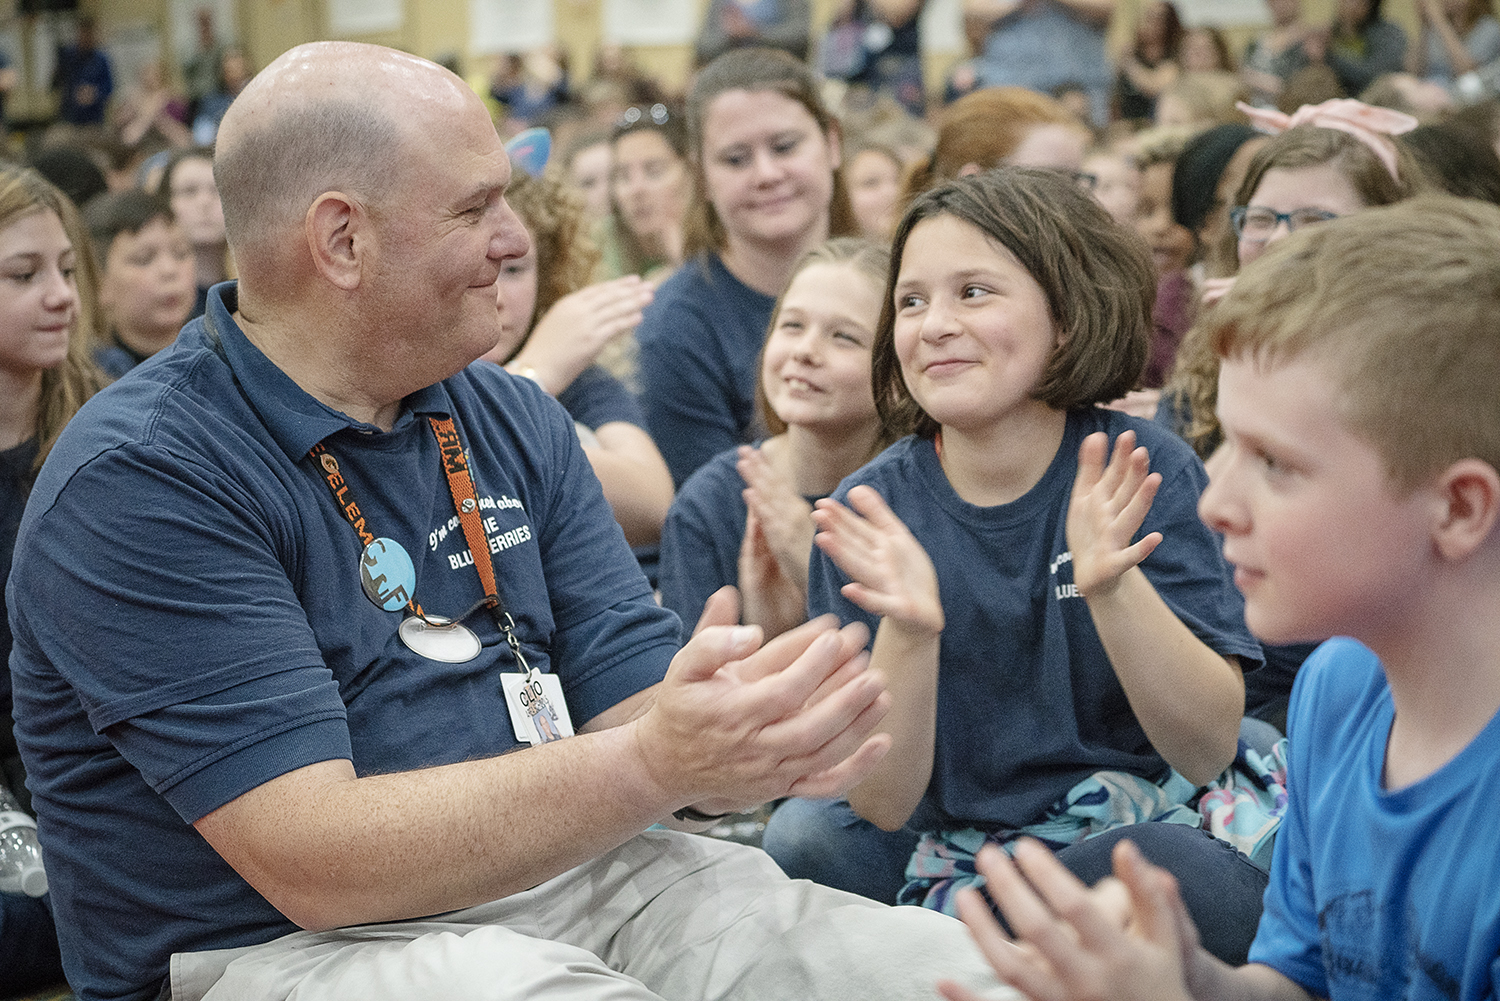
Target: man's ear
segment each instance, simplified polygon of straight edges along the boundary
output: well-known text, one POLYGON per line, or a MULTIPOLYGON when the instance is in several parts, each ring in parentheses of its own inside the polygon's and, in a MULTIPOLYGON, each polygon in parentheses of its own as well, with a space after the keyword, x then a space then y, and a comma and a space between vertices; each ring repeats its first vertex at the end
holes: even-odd
POLYGON ((1434 488, 1437 505, 1437 517, 1434 524, 1434 540, 1439 553, 1450 561, 1462 560, 1485 543, 1492 533, 1500 513, 1500 475, 1492 465, 1477 458, 1465 458, 1454 463, 1438 475, 1434 488))
POLYGON ((957 172, 956 177, 965 177, 979 174, 984 170, 977 162, 969 162, 961 166, 957 172))
POLYGON ((370 238, 368 219, 362 208, 355 200, 341 192, 334 191, 321 194, 306 213, 304 225, 310 253, 314 267, 320 275, 340 289, 351 291, 359 285, 367 252, 365 244, 370 238))

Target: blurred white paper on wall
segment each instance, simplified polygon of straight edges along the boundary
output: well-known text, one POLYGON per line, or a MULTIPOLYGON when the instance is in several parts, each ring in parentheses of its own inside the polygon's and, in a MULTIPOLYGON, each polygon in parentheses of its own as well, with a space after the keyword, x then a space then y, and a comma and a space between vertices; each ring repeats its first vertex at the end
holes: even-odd
POLYGON ((329 33, 334 36, 343 37, 400 30, 404 24, 404 0, 328 0, 329 33))
POLYGON ((603 35, 606 43, 625 45, 666 45, 693 44, 699 28, 699 4, 692 0, 603 0, 603 35))
POLYGON ((1203 27, 1226 28, 1269 25, 1272 19, 1265 0, 1178 0, 1174 4, 1178 11, 1182 25, 1190 28, 1203 27))
POLYGON ((556 37, 554 10, 552 0, 470 0, 469 9, 470 50, 477 53, 522 52, 554 44, 556 37))
POLYGON ((962 53, 968 50, 963 28, 963 15, 960 0, 928 0, 920 16, 920 34, 923 51, 939 53, 962 53))

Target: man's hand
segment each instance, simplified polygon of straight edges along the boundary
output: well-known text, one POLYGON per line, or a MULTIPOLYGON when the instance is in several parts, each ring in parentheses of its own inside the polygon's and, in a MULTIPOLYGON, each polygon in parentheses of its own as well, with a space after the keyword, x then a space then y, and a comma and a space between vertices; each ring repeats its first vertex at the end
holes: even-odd
MULTIPOLYGON (((961 890, 957 910, 1000 979, 1036 1001, 1187 1001, 1189 977, 1202 978, 1213 961, 1198 947, 1196 933, 1170 874, 1147 863, 1132 843, 1123 840, 1114 850, 1115 880, 1105 880, 1092 890, 1081 883, 1039 843, 1027 839, 1018 844, 1014 862, 993 846, 984 848, 976 863, 1016 938, 1007 936, 976 889, 961 890)), ((940 982, 938 991, 950 1001, 980 1001, 974 994, 950 982, 940 982)))
POLYGON ((672 802, 716 813, 720 804, 749 805, 788 795, 823 797, 838 796, 868 773, 889 749, 889 737, 871 734, 890 704, 881 679, 868 671, 867 630, 856 624, 839 629, 831 615, 813 620, 762 645, 760 628, 729 625, 736 610, 729 590, 712 597, 695 634, 674 659, 648 712, 632 723, 645 768, 672 802))

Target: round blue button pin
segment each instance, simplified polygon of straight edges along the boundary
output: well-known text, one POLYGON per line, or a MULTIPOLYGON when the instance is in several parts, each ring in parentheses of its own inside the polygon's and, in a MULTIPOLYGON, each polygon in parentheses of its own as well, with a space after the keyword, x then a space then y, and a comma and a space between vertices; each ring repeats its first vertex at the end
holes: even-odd
POLYGON ((411 601, 415 583, 414 565, 407 551, 395 540, 382 537, 375 539, 366 546, 361 557, 360 574, 363 591, 374 604, 387 611, 399 611, 411 601))

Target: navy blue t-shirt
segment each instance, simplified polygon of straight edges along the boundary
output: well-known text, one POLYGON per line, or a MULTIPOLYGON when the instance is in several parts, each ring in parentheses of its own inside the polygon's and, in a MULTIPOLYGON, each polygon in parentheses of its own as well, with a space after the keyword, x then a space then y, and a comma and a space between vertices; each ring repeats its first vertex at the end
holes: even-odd
MULTIPOLYGON (((9 576, 13 551, 31 480, 31 472, 38 453, 38 441, 33 438, 0 452, 0 590, 4 589, 9 576)), ((9 670, 0 669, 0 781, 14 790, 24 806, 29 802, 29 797, 21 783, 22 774, 12 735, 11 688, 9 670)), ((8 659, 12 643, 8 621, 0 622, 0 652, 8 659)))
POLYGON ((462 665, 426 660, 404 647, 396 634, 404 613, 378 608, 360 589, 361 544, 307 450, 320 441, 336 461, 372 533, 398 541, 415 563, 415 597, 430 614, 457 616, 483 594, 425 414, 451 414, 465 441, 500 589, 531 665, 559 675, 575 725, 660 680, 676 647, 676 617, 656 605, 594 478, 567 414, 530 382, 483 363, 409 396, 391 431, 352 421, 306 394, 248 341, 233 322, 234 285, 216 286, 207 317, 191 322, 178 341, 94 397, 68 425, 34 487, 22 525, 9 594, 18 741, 29 772, 68 978, 82 998, 155 998, 172 953, 261 943, 295 929, 208 846, 190 824, 261 783, 318 761, 351 758, 359 775, 414 769, 505 753, 518 748, 497 675, 514 663, 492 620, 482 612, 465 620, 484 643, 480 656, 462 665))
MULTIPOLYGON (((1167 765, 1148 741, 1104 652, 1085 600, 1074 591, 1065 525, 1080 443, 1090 432, 1134 430, 1163 481, 1138 537, 1159 530, 1165 539, 1140 566, 1160 596, 1197 637, 1219 654, 1239 656, 1251 667, 1261 662, 1260 648, 1245 629, 1242 598, 1235 589, 1217 538, 1197 517, 1196 504, 1207 479, 1201 464, 1184 442, 1155 425, 1112 410, 1092 408, 1069 412, 1063 441, 1039 484, 1012 503, 980 508, 961 499, 946 478, 930 438, 904 438, 840 484, 833 497, 843 502, 852 485, 867 484, 875 488, 923 545, 936 567, 946 623, 941 639, 935 754, 930 785, 907 826, 920 831, 1017 829, 1042 819, 1049 807, 1078 781, 1099 770, 1117 770, 1154 779, 1166 775, 1167 765)), ((848 578, 816 547, 810 565, 809 612, 879 624, 838 592, 848 578)))
POLYGON ((737 471, 737 447, 720 454, 698 469, 678 491, 669 509, 662 533, 658 580, 661 604, 678 615, 685 633, 692 631, 708 598, 721 587, 738 583, 738 562, 748 512, 742 494, 746 484, 737 471))
POLYGON ((754 398, 757 362, 776 299, 752 289, 731 274, 716 254, 706 253, 683 265, 658 290, 637 331, 642 404, 650 433, 668 465, 676 488, 713 456, 756 437, 754 398))

